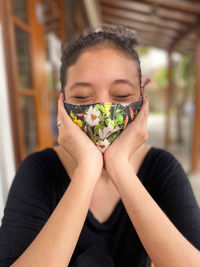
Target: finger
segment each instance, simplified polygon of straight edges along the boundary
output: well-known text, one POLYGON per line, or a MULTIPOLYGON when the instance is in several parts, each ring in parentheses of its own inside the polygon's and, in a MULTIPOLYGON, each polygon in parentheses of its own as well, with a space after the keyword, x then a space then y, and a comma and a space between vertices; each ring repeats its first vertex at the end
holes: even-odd
POLYGON ((64 108, 64 97, 63 93, 60 93, 58 101, 58 110, 62 112, 64 108))
POLYGON ((60 121, 64 122, 58 126, 59 130, 62 128, 63 128, 64 125, 68 125, 68 123, 70 128, 74 126, 72 121, 66 110, 64 106, 64 94, 62 93, 60 93, 58 100, 58 107, 57 122, 60 121), (71 126, 70 124, 71 122, 71 126))
POLYGON ((68 122, 70 121, 71 123, 71 119, 68 113, 65 108, 64 103, 64 95, 65 94, 61 93, 58 100, 58 118, 61 118, 63 120, 67 120, 68 122))
POLYGON ((73 131, 73 129, 78 129, 79 132, 81 130, 79 126, 75 123, 73 121, 71 117, 68 113, 66 109, 65 110, 64 101, 64 95, 65 94, 61 93, 58 100, 58 114, 57 118, 60 118, 56 120, 58 121, 61 120, 64 122, 59 126, 59 129, 62 124, 62 127, 67 126, 68 129, 72 129, 70 130, 73 131))
POLYGON ((57 117, 57 121, 64 119, 63 118, 63 113, 61 112, 62 110, 62 104, 61 100, 62 102, 61 98, 61 94, 60 93, 58 100, 58 108, 57 117))
POLYGON ((149 114, 149 104, 147 95, 145 94, 143 88, 142 90, 142 96, 143 98, 142 105, 138 114, 137 115, 135 119, 135 122, 139 121, 143 121, 147 119, 149 114))
POLYGON ((132 135, 133 131, 135 131, 136 128, 145 129, 147 126, 147 120, 149 112, 148 113, 148 109, 149 111, 148 104, 149 106, 147 97, 144 92, 143 90, 142 94, 143 98, 143 103, 141 108, 135 119, 131 123, 127 125, 126 129, 121 133, 122 137, 124 135, 126 135, 126 140, 128 140, 130 135, 130 140, 132 139, 132 135))

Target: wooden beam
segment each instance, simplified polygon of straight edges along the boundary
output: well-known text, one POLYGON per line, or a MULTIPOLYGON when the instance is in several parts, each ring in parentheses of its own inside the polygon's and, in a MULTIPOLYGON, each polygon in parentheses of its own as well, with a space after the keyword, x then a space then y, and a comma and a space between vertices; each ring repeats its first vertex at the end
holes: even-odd
POLYGON ((195 43, 189 42, 182 42, 176 47, 181 47, 185 49, 186 50, 193 50, 194 52, 195 48, 195 43))
MULTIPOLYGON (((169 48, 168 47, 163 45, 163 44, 153 42, 151 40, 143 39, 139 42, 139 45, 144 45, 154 47, 165 50, 166 51, 168 51, 169 48)), ((176 52, 177 52, 181 54, 184 54, 186 51, 180 47, 181 48, 177 48, 177 49, 173 51, 176 52)))
MULTIPOLYGON (((133 23, 132 21, 120 19, 113 17, 104 15, 103 18, 104 23, 122 25, 134 30, 138 33, 138 37, 141 39, 142 38, 141 42, 145 44, 149 45, 167 50, 169 50, 170 46, 170 42, 173 42, 173 37, 174 37, 176 33, 174 32, 167 32, 169 35, 166 34, 166 30, 164 31, 161 30, 151 26, 147 25, 145 27, 142 25, 137 23, 133 23), (164 39, 164 38, 168 38, 170 41, 163 43, 164 39), (158 40, 157 36, 161 37, 158 40), (155 36, 154 38, 152 37, 155 36), (159 40, 161 39, 162 41, 159 40)), ((174 51, 178 52, 182 54, 186 52, 191 50, 190 47, 180 43, 181 44, 174 47, 174 51)))
POLYGON ((183 54, 187 53, 195 51, 194 50, 194 49, 190 47, 181 46, 177 46, 179 47, 176 47, 173 51, 182 53, 183 54))
POLYGON ((194 32, 196 31, 192 32, 187 36, 188 40, 190 40, 194 42, 196 42, 197 38, 196 32, 194 32))
MULTIPOLYGON (((169 47, 165 44, 157 42, 156 43, 154 39, 153 41, 149 39, 141 38, 139 36, 139 42, 138 40, 139 45, 144 45, 154 47, 168 51, 169 49, 169 47)), ((181 54, 185 54, 187 52, 186 48, 182 47, 178 47, 173 51, 176 52, 177 52, 181 54)))
POLYGON ((170 11, 164 8, 160 7, 155 10, 153 5, 151 5, 134 1, 127 1, 109 0, 101 0, 100 2, 102 6, 109 6, 113 8, 116 8, 130 11, 135 12, 137 12, 137 14, 145 14, 150 16, 152 13, 154 11, 158 17, 164 18, 169 20, 174 21, 180 22, 188 24, 195 24, 199 21, 198 20, 197 16, 190 14, 185 14, 181 12, 177 11, 171 10, 170 11))
POLYGON ((15 165, 16 169, 19 166, 20 162, 20 127, 19 116, 16 116, 17 104, 16 102, 17 96, 15 88, 16 84, 16 76, 15 78, 16 72, 16 68, 14 63, 13 65, 13 60, 14 60, 16 56, 13 49, 15 40, 14 41, 14 36, 15 35, 11 34, 12 30, 12 22, 10 18, 11 16, 11 8, 10 1, 6 1, 0 0, 0 8, 2 28, 3 38, 3 43, 4 45, 6 70, 8 86, 9 103, 10 109, 11 121, 12 137, 14 149, 15 165))
POLYGON ((89 23, 90 26, 93 27, 97 28, 100 27, 101 23, 101 12, 99 12, 99 5, 98 1, 93 1, 83 0, 84 7, 86 12, 89 23))
POLYGON ((141 3, 137 3, 134 1, 128 1, 110 0, 101 0, 100 2, 102 6, 111 6, 113 8, 117 8, 125 10, 133 11, 145 14, 147 14, 151 13, 151 6, 141 3))
POLYGON ((183 39, 174 46, 171 45, 171 50, 172 48, 174 49, 175 47, 179 47, 179 46, 191 48, 195 49, 196 39, 194 40, 189 39, 187 35, 187 40, 186 38, 184 39, 183 39))
POLYGON ((192 155, 191 168, 192 172, 197 171, 198 169, 199 154, 200 148, 200 27, 199 25, 197 32, 196 54, 196 86, 194 102, 195 108, 193 130, 192 149, 192 155))
POLYGON ((166 9, 162 8, 158 8, 158 10, 156 12, 157 15, 165 19, 170 19, 168 20, 176 21, 187 24, 193 25, 198 23, 198 17, 196 15, 186 14, 183 13, 178 11, 170 10, 170 11, 166 9))
POLYGON ((136 13, 131 11, 116 9, 109 7, 104 7, 103 5, 102 9, 102 13, 106 15, 110 15, 123 18, 130 19, 136 22, 138 22, 142 23, 159 27, 166 29, 169 29, 177 31, 185 32, 188 30, 188 26, 178 22, 174 22, 170 20, 160 18, 156 16, 146 15, 136 13))
POLYGON ((133 20, 128 19, 124 19, 109 15, 103 15, 103 21, 106 22, 115 24, 119 24, 136 29, 136 30, 150 32, 148 33, 164 34, 169 36, 170 37, 176 37, 177 35, 176 31, 171 30, 169 29, 165 29, 142 23, 133 21, 133 20))
POLYGON ((174 10, 186 13, 186 16, 188 13, 196 15, 200 15, 200 3, 192 3, 191 1, 187 0, 184 1, 180 0, 175 0, 177 1, 171 0, 135 0, 135 2, 140 2, 160 7, 163 7, 172 10, 174 10))
MULTIPOLYGON (((162 43, 158 42, 155 43, 155 41, 151 39, 152 40, 148 39, 147 39, 140 37, 140 33, 142 32, 139 33, 136 31, 135 30, 134 28, 127 26, 127 28, 136 32, 137 36, 138 41, 138 45, 146 45, 159 48, 162 49, 167 50, 170 48, 166 46, 166 43, 162 43)), ((109 25, 107 26, 111 25, 108 23, 104 23, 104 25, 109 25)), ((178 51, 176 52, 180 52, 180 53, 182 52, 178 51)))
POLYGON ((154 47, 165 50, 166 50, 168 49, 169 48, 164 45, 160 43, 156 43, 151 41, 152 40, 142 39, 139 41, 139 45, 144 45, 154 47))
POLYGON ((60 12, 59 17, 59 23, 60 25, 59 30, 59 34, 62 41, 63 43, 66 39, 66 27, 64 18, 65 16, 64 1, 62 0, 58 0, 59 12, 60 12))
POLYGON ((159 39, 158 41, 158 37, 156 33, 154 34, 146 32, 144 33, 145 32, 140 32, 139 34, 140 38, 142 38, 146 39, 151 40, 156 43, 159 42, 157 43, 161 43, 166 44, 167 47, 169 47, 173 39, 171 38, 168 37, 170 36, 165 36, 163 33, 159 35, 159 39))
POLYGON ((197 26, 196 24, 196 27, 192 27, 185 33, 178 34, 175 38, 174 41, 171 45, 170 49, 173 50, 182 40, 187 39, 187 35, 188 36, 194 32, 195 32, 197 26))
POLYGON ((192 46, 194 47, 197 40, 196 39, 192 40, 188 38, 188 35, 186 40, 186 38, 181 41, 180 43, 185 45, 192 46))
POLYGON ((179 36, 175 38, 173 43, 171 44, 170 49, 173 50, 177 50, 177 48, 181 47, 186 51, 184 52, 193 51, 195 50, 195 45, 197 40, 196 35, 196 28, 198 27, 193 27, 195 28, 191 28, 184 36, 184 34, 179 36))
POLYGON ((171 114, 172 98, 172 88, 173 84, 172 79, 172 54, 170 50, 168 53, 168 78, 167 95, 167 100, 166 113, 166 117, 165 134, 165 148, 167 148, 171 142, 170 135, 171 117, 170 119, 171 114))

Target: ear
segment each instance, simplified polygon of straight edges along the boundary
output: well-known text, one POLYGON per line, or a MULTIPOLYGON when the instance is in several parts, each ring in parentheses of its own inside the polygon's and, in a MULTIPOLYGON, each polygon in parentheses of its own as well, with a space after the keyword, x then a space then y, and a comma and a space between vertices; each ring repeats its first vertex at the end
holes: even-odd
POLYGON ((142 79, 142 83, 141 86, 143 90, 147 84, 151 81, 150 79, 143 76, 142 75, 141 81, 142 79))
POLYGON ((141 87, 143 88, 144 87, 144 83, 146 79, 146 77, 142 76, 141 79, 141 87))

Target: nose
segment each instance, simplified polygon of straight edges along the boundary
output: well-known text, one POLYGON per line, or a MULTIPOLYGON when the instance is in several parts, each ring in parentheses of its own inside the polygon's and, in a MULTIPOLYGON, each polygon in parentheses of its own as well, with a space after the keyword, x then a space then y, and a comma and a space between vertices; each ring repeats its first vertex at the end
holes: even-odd
POLYGON ((99 93, 96 97, 96 102, 100 103, 101 102, 112 102, 111 97, 108 92, 104 92, 103 91, 99 92, 99 93))

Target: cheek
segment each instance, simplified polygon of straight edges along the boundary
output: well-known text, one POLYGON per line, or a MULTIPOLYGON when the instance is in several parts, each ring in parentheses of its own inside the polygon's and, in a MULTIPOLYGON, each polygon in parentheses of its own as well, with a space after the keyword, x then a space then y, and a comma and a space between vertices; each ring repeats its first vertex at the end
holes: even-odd
POLYGON ((141 92, 139 88, 137 91, 137 93, 136 91, 132 97, 131 102, 136 102, 140 100, 141 92))
POLYGON ((69 93, 66 87, 64 90, 64 97, 67 102, 70 98, 69 93))
POLYGON ((130 102, 138 102, 140 100, 140 96, 141 96, 139 89, 138 92, 133 95, 132 97, 132 101, 130 102))

